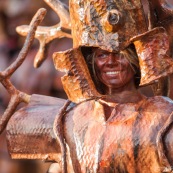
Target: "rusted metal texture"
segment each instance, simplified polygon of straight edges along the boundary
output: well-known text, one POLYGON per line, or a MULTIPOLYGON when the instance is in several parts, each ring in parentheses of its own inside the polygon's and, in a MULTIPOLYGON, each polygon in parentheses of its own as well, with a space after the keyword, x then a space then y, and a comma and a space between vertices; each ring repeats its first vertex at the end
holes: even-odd
POLYGON ((137 35, 141 34, 147 31, 147 27, 144 16, 141 2, 138 0, 122 1, 124 0, 111 1, 113 0, 95 0, 97 1, 89 0, 70 0, 69 5, 71 18, 72 30, 72 34, 75 48, 79 46, 88 46, 99 47, 106 50, 118 52, 118 51, 122 50, 130 44, 130 38, 137 35))
POLYGON ((10 120, 7 126, 7 140, 9 152, 13 159, 39 159, 49 161, 49 160, 54 161, 61 161, 60 152, 60 146, 57 142, 53 130, 53 124, 56 116, 66 100, 37 95, 32 95, 29 105, 23 108, 16 112, 10 120))
POLYGON ((93 82, 91 78, 90 73, 87 66, 83 56, 80 49, 73 49, 63 52, 58 52, 53 55, 54 62, 56 69, 61 71, 66 72, 66 75, 62 77, 62 81, 64 89, 69 99, 70 100, 76 103, 78 103, 85 100, 90 99, 93 97, 99 97, 100 95, 97 91, 93 82))
POLYGON ((65 127, 65 138, 70 150, 74 172, 77 173, 95 172, 102 173, 114 172, 122 173, 124 172, 133 173, 137 172, 142 173, 155 173, 172 172, 172 167, 173 151, 172 147, 173 143, 171 132, 173 132, 172 124, 173 118, 173 104, 171 100, 158 96, 151 98, 147 98, 135 103, 116 103, 112 104, 113 110, 110 117, 106 120, 105 119, 104 106, 112 103, 106 102, 102 102, 102 100, 84 102, 76 107, 66 115, 64 127, 65 127))
POLYGON ((141 78, 140 85, 146 85, 152 83, 158 79, 162 77, 168 76, 169 74, 173 73, 173 61, 167 54, 167 53, 169 49, 169 41, 168 36, 164 28, 156 28, 143 35, 141 35, 141 38, 138 38, 137 41, 134 41, 135 47, 138 54, 140 67, 141 73, 141 78))
POLYGON ((173 1, 171 0, 151 0, 151 10, 153 11, 153 15, 155 15, 155 18, 153 22, 153 26, 161 26, 165 28, 168 33, 169 37, 170 46, 170 50, 169 54, 172 58, 173 56, 173 1))
MULTIPOLYGON (((172 170, 173 151, 171 146, 173 145, 172 134, 173 130, 171 125, 173 120, 173 102, 167 98, 159 97, 152 98, 144 98, 140 101, 135 103, 118 103, 110 104, 114 109, 110 117, 105 121, 104 105, 110 102, 105 103, 101 99, 96 101, 92 100, 82 103, 76 106, 64 116, 63 120, 64 137, 70 153, 71 158, 67 158, 68 172, 83 173, 87 171, 104 173, 113 171, 121 173, 125 171, 131 173, 137 172, 144 173, 154 173, 171 172, 172 170)), ((44 96, 32 95, 30 104, 26 107, 18 111, 11 119, 7 127, 7 140, 10 153, 12 158, 19 159, 39 159, 61 162, 60 148, 55 139, 55 135, 53 132, 53 123, 58 112, 65 102, 64 100, 44 96), (30 123, 28 127, 28 122, 30 123)))
MULTIPOLYGON (((168 33, 169 37, 169 42, 170 46, 168 54, 169 54, 169 56, 173 58, 173 1, 171 0, 152 0, 153 8, 156 14, 155 16, 157 16, 157 20, 155 20, 155 25, 164 27, 168 33)), ((165 85, 169 86, 168 87, 167 96, 168 96, 173 99, 173 75, 170 75, 168 79, 168 81, 165 85)))

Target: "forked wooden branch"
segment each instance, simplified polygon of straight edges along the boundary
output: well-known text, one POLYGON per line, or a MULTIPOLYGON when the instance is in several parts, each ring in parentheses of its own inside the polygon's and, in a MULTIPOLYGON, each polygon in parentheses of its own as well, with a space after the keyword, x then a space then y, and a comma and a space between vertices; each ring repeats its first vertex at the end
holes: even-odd
MULTIPOLYGON (((62 38, 64 37, 71 38, 71 30, 70 17, 69 12, 67 8, 63 3, 58 0, 44 0, 56 13, 60 18, 60 22, 57 24, 53 26, 47 27, 42 26, 38 27, 37 32, 36 30, 35 38, 39 40, 40 46, 37 54, 34 60, 34 67, 36 68, 40 66, 46 58, 47 48, 47 47, 51 41, 57 38, 62 38)), ((16 28, 17 31, 20 35, 25 36, 26 36, 29 30, 29 26, 28 25, 24 25, 16 28)))
POLYGON ((10 82, 10 78, 15 71, 21 66, 24 61, 29 50, 31 46, 34 39, 35 32, 37 28, 37 27, 43 19, 46 13, 46 10, 42 8, 43 9, 38 10, 38 11, 33 18, 29 26, 29 30, 24 45, 19 54, 17 58, 8 68, 1 72, 0 73, 0 81, 10 95, 11 97, 10 101, 7 108, 2 116, 0 120, 0 134, 4 130, 10 118, 15 111, 18 105, 22 102, 28 103, 30 99, 30 96, 16 89, 14 85, 10 82))

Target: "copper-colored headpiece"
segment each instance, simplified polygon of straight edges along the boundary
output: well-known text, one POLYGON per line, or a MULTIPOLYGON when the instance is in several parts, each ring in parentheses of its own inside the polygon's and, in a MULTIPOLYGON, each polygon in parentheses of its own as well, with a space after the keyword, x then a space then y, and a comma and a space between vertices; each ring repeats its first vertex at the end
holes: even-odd
POLYGON ((147 23, 144 14, 143 7, 140 0, 118 0, 114 1, 110 0, 69 0, 69 4, 71 20, 71 24, 72 36, 74 45, 72 46, 75 48, 65 52, 54 53, 54 60, 56 68, 62 71, 66 70, 66 75, 62 79, 65 90, 70 100, 75 102, 79 102, 88 98, 100 96, 95 88, 88 70, 80 48, 84 46, 87 47, 99 47, 102 49, 112 52, 119 52, 123 50, 132 43, 135 45, 139 59, 141 71, 141 80, 140 85, 144 85, 152 83, 152 82, 173 72, 173 67, 172 69, 173 62, 166 54, 169 48, 168 36, 163 28, 159 28, 151 29, 151 25, 147 29, 147 23))
POLYGON ((139 59, 140 66, 141 72, 141 78, 140 85, 144 85, 152 83, 156 80, 162 77, 164 77, 172 73, 173 73, 173 61, 167 54, 167 52, 169 48, 169 41, 168 36, 164 28, 160 27, 147 32, 143 34, 139 37, 134 42, 139 59))
MULTIPOLYGON (((83 100, 93 97, 98 97, 100 96, 95 87, 87 67, 85 59, 81 51, 81 47, 99 47, 102 49, 112 52, 119 52, 123 50, 132 43, 134 43, 138 54, 142 76, 140 85, 144 85, 152 83, 152 82, 173 72, 172 67, 173 64, 171 59, 166 55, 169 48, 168 37, 164 29, 162 28, 152 29, 157 26, 162 26, 161 23, 165 22, 168 17, 172 22, 172 3, 169 3, 171 6, 167 6, 166 1, 154 0, 149 1, 133 0, 69 0, 69 10, 58 0, 43 0, 59 15, 61 20, 60 23, 52 27, 39 27, 35 37, 40 40, 40 47, 38 55, 35 59, 35 66, 39 66, 44 60, 46 51, 45 46, 51 41, 56 38, 67 37, 71 37, 70 28, 72 32, 73 44, 73 49, 63 52, 54 53, 54 60, 55 66, 58 70, 65 71, 66 75, 62 79, 65 90, 70 100, 78 103, 83 100), (153 12, 155 8, 157 9, 155 13, 157 13, 157 20, 153 12)), ((17 29, 21 35, 26 35, 29 27, 25 26, 17 29)), ((166 28, 170 36, 172 33, 172 28, 166 27, 166 28)))
POLYGON ((69 6, 70 10, 72 29, 72 34, 74 46, 75 48, 81 46, 99 47, 105 50, 117 52, 127 47, 130 43, 130 38, 134 37, 147 31, 147 27, 143 11, 142 5, 140 0, 118 0, 114 1, 110 0, 95 0, 97 1, 89 0, 70 0, 69 6))

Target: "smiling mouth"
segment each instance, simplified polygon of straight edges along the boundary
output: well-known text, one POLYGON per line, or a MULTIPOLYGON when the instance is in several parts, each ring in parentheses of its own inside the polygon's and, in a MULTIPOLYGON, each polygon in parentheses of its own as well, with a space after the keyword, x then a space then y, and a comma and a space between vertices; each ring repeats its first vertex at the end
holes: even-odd
POLYGON ((119 71, 112 71, 110 72, 106 72, 107 75, 112 75, 119 74, 121 72, 119 71))

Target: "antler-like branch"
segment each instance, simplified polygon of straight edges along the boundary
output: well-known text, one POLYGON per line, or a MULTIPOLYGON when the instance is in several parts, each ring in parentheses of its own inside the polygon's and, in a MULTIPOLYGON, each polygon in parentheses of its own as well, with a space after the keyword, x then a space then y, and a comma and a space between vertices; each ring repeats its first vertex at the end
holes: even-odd
MULTIPOLYGON (((46 53, 48 44, 53 40, 57 38, 68 37, 66 38, 71 38, 71 30, 70 17, 69 12, 67 8, 63 3, 58 0, 44 0, 56 13, 60 18, 60 22, 57 24, 53 26, 47 27, 42 26, 38 27, 37 32, 36 30, 35 38, 37 38, 39 40, 40 44, 40 46, 37 54, 34 61, 34 67, 36 67, 36 68, 40 66, 46 58, 46 53)), ((17 31, 20 35, 25 36, 26 36, 29 30, 29 28, 27 25, 23 25, 16 28, 17 31)))
POLYGON ((69 10, 67 6, 60 1, 58 0, 44 0, 56 13, 59 17, 60 19, 60 26, 66 28, 71 29, 71 25, 70 20, 69 10))
POLYGON ((35 32, 37 28, 37 27, 43 19, 46 13, 46 10, 42 8, 43 9, 38 10, 38 11, 33 18, 29 26, 29 30, 24 45, 19 54, 17 58, 8 68, 1 72, 0 73, 0 81, 2 84, 6 89, 10 95, 11 97, 10 101, 7 108, 2 116, 2 117, 0 120, 0 134, 5 128, 7 123, 19 104, 22 102, 28 103, 30 99, 30 96, 16 89, 10 81, 10 79, 9 79, 13 73, 17 70, 19 66, 23 63, 30 48, 34 39, 35 32))

